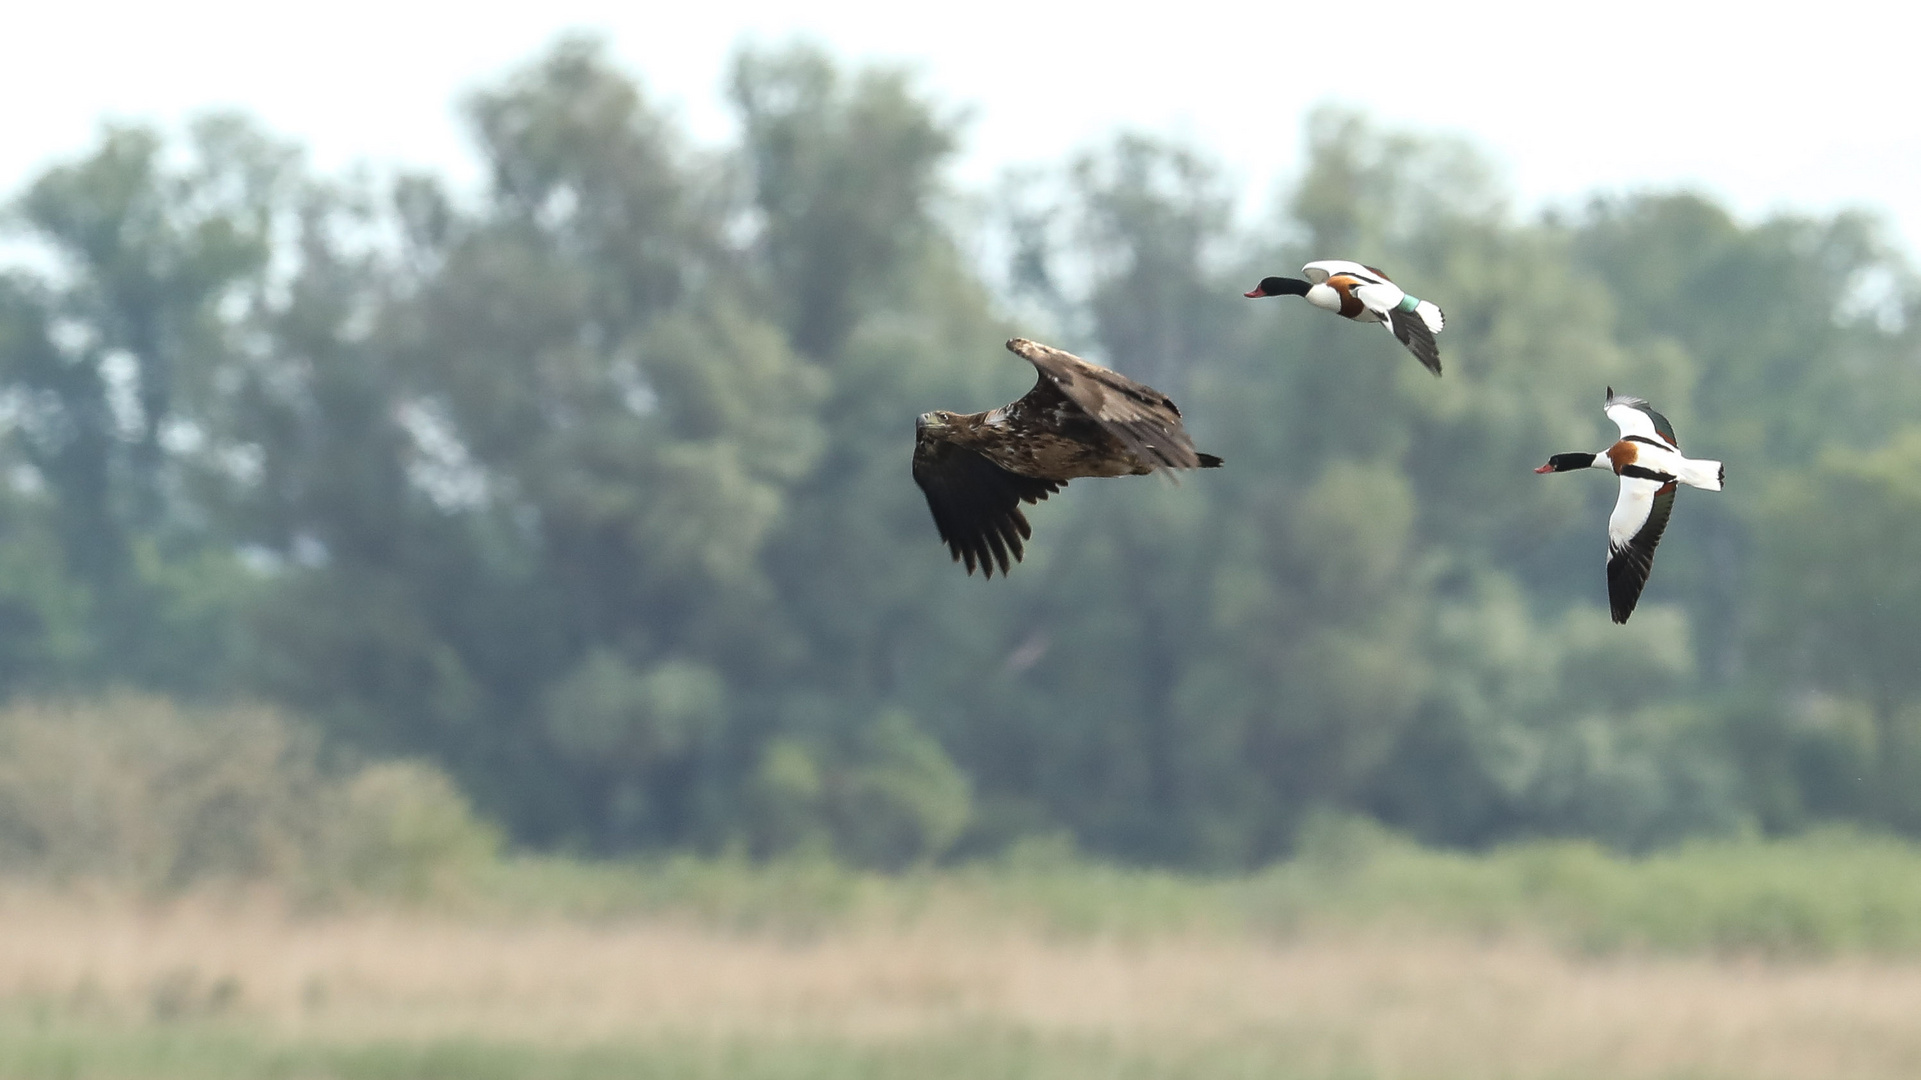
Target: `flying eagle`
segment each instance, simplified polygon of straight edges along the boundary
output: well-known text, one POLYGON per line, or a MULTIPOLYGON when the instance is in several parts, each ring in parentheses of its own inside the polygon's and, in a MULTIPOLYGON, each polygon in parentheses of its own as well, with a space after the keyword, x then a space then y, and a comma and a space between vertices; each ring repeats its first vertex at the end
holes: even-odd
POLYGON ((996 563, 1004 575, 1021 557, 1031 530, 1019 503, 1038 503, 1076 478, 1145 475, 1159 469, 1213 468, 1223 464, 1219 457, 1197 452, 1182 425, 1179 409, 1162 393, 1063 351, 1018 337, 1007 342, 1007 349, 1031 363, 1040 373, 1034 388, 1014 403, 981 413, 927 412, 917 418, 913 477, 924 493, 941 538, 971 575, 977 566, 991 579, 996 563))

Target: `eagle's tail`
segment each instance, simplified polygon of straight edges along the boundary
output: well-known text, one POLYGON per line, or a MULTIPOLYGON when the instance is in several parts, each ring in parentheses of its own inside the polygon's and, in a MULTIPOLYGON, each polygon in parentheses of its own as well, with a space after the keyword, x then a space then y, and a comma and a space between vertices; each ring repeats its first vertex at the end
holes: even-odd
POLYGON ((1203 453, 1197 453, 1200 468, 1216 468, 1221 467, 1224 463, 1223 459, 1214 455, 1203 453))

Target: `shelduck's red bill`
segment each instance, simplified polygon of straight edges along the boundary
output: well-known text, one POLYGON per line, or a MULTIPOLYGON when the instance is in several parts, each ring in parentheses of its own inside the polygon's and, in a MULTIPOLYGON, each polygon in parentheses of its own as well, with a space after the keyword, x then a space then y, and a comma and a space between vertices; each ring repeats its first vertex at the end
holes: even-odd
POLYGON ((1254 290, 1244 293, 1244 296, 1248 298, 1261 298, 1267 296, 1258 284, 1254 290))
POLYGON ((1533 471, 1537 474, 1543 474, 1555 471, 1552 463, 1541 466, 1533 471))

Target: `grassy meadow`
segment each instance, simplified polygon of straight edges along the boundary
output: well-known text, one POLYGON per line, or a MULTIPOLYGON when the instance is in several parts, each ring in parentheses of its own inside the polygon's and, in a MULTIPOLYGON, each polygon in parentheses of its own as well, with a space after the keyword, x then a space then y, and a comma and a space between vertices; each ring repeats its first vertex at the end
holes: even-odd
POLYGON ((422 894, 292 896, 278 888, 214 883, 169 896, 77 881, 18 881, 0 894, 0 1077, 480 1077, 914 1077, 1688 1078, 1913 1077, 1921 1066, 1921 850, 1843 832, 1786 842, 1720 842, 1632 860, 1580 844, 1542 843, 1472 855, 1427 852, 1358 823, 1328 819, 1298 858, 1254 876, 1207 879, 1086 864, 1058 845, 1029 844, 996 863, 889 876, 851 872, 827 862, 680 858, 646 865, 498 858, 422 894))
POLYGON ((190 711, 152 698, 0 709, 0 1078, 634 1078, 1252 1077, 1324 1080, 1894 1078, 1921 1074, 1921 847, 1839 828, 1784 840, 1721 838, 1631 858, 1587 842, 1541 840, 1474 853, 1429 850, 1363 820, 1329 815, 1309 822, 1292 857, 1257 873, 1204 875, 1119 867, 1086 858, 1064 839, 1028 838, 994 858, 887 873, 855 869, 817 848, 765 861, 738 854, 618 861, 512 854, 441 772, 423 763, 341 760, 272 710, 190 711))

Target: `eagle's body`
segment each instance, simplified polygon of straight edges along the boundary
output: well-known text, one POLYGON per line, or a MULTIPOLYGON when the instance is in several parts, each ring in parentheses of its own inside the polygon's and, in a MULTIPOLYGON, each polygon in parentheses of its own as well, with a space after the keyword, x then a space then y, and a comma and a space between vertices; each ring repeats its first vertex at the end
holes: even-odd
POLYGON ((1023 542, 1032 533, 1019 504, 1039 502, 1074 478, 1143 475, 1157 470, 1219 466, 1221 459, 1196 452, 1181 423, 1179 409, 1164 394, 1065 352, 1023 339, 1013 339, 1006 347, 1034 365, 1039 373, 1035 387, 1018 401, 980 413, 929 412, 917 419, 913 473, 954 559, 991 577, 996 563, 1003 574, 1023 555, 1023 542))
POLYGON ((1028 477, 1063 478, 1145 475, 1154 471, 1100 424, 1044 382, 1035 391, 1017 401, 987 412, 963 416, 947 413, 947 441, 978 454, 1006 471, 1028 477))

